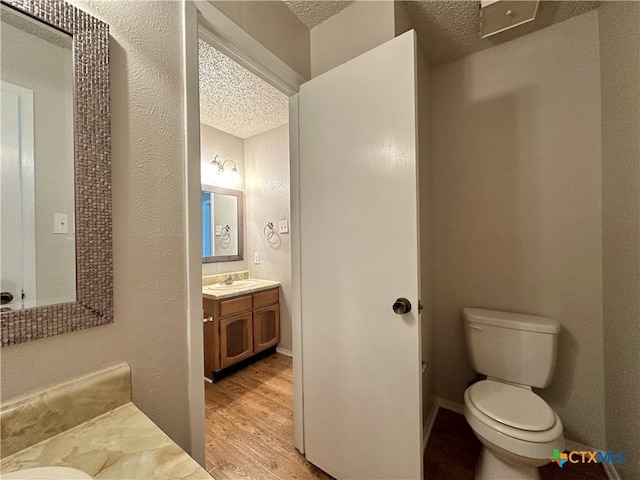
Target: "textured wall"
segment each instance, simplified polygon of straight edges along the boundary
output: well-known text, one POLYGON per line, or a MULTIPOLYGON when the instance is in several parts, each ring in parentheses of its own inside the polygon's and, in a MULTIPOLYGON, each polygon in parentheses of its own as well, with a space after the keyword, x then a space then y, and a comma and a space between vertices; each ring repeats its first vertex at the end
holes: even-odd
POLYGON ((113 324, 3 348, 1 366, 2 400, 24 392, 124 361, 131 365, 133 378, 133 401, 162 429, 184 448, 189 449, 186 290, 184 140, 181 32, 182 28, 181 6, 179 2, 156 2, 151 16, 147 1, 113 2, 73 0, 72 3, 110 25, 111 112, 114 264, 114 308, 115 320, 113 324))
POLYGON ((308 29, 282 1, 247 0, 235 1, 222 0, 210 0, 213 5, 287 64, 306 80, 311 77, 309 50, 310 41, 308 29))
MULTIPOLYGON (((244 200, 244 214, 246 219, 247 205, 245 186, 245 179, 246 171, 244 157, 244 143, 242 139, 204 124, 200 125, 201 155, 201 172, 203 184, 213 185, 245 191, 244 200), (230 158, 236 162, 240 178, 240 183, 232 187, 223 184, 216 180, 215 169, 209 164, 217 154, 224 159, 230 158)), ((244 270, 248 269, 249 250, 247 248, 247 230, 245 226, 244 233, 244 260, 231 262, 206 263, 202 264, 202 274, 207 275, 244 270)))
MULTIPOLYGON (((72 56, 70 48, 63 48, 3 22, 2 27, 2 80, 33 90, 34 131, 35 203, 35 240, 36 252, 28 252, 36 257, 36 285, 38 304, 42 305, 75 300, 75 241, 73 231, 74 203, 73 124, 73 75, 72 56), (53 234, 53 213, 68 213, 70 225, 68 234, 53 234), (25 63, 25 57, 33 60, 25 63)), ((28 290, 26 301, 35 301, 28 290)), ((20 292, 12 291, 18 302, 20 292)))
POLYGON ((604 405, 602 295, 601 214, 600 74, 597 12, 591 12, 433 70, 431 75, 435 212, 435 244, 438 395, 462 404, 466 384, 473 376, 466 353, 461 312, 464 306, 480 307, 545 315, 558 319, 564 327, 559 338, 557 367, 551 386, 539 392, 563 419, 567 438, 596 447, 604 446, 604 405))
POLYGON ((311 31, 311 76, 315 77, 395 37, 394 2, 387 0, 383 1, 357 1, 352 5, 315 27, 311 31))
POLYGON ((291 253, 290 234, 276 234, 269 243, 264 234, 264 227, 269 221, 273 222, 276 233, 279 220, 290 220, 289 136, 289 126, 285 125, 245 140, 245 163, 247 171, 246 182, 247 204, 247 217, 245 225, 247 233, 247 255, 249 259, 249 269, 252 277, 282 281, 280 318, 281 324, 281 340, 279 346, 288 350, 292 350, 291 318, 289 299, 291 295, 291 253), (257 250, 261 255, 261 263, 257 265, 253 264, 253 254, 257 250))
POLYGON ((602 201, 603 233, 604 335, 606 406, 606 447, 611 450, 627 451, 627 464, 615 466, 623 479, 640 478, 640 339, 640 2, 604 2, 598 11, 599 17, 602 87, 602 153, 603 196, 602 201))

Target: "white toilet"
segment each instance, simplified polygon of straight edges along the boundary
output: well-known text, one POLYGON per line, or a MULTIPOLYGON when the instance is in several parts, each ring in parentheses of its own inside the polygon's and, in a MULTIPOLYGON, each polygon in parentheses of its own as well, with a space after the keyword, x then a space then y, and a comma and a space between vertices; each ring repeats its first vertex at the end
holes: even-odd
POLYGON ((531 387, 543 388, 549 385, 554 371, 556 357, 557 337, 561 327, 557 320, 529 315, 464 307, 463 312, 467 348, 472 366, 479 373, 488 378, 473 384, 464 392, 465 418, 484 447, 476 469, 476 480, 496 480, 541 479, 537 467, 548 464, 555 448, 562 451, 565 445, 562 422, 558 416, 541 397, 532 392, 531 387))

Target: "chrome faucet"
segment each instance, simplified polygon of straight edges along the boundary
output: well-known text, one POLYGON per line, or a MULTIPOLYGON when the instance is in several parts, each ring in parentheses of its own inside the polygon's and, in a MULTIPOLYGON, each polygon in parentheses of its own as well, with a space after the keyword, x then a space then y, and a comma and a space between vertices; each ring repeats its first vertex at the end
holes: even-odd
POLYGON ((234 280, 233 275, 231 274, 227 274, 226 277, 226 278, 222 283, 221 281, 220 285, 229 285, 233 284, 234 280))

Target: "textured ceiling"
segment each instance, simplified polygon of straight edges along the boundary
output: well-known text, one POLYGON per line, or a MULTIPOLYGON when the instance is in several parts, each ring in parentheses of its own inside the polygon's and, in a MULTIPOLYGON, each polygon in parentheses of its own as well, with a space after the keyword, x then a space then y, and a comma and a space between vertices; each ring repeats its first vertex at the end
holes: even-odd
POLYGON ((302 22, 310 29, 318 25, 337 13, 354 3, 353 1, 319 0, 283 0, 284 2, 302 22))
POLYGON ((256 135, 288 123, 288 97, 203 41, 199 41, 199 48, 200 118, 201 122, 208 125, 243 139, 256 135))
POLYGON ((541 1, 534 21, 528 23, 484 39, 479 36, 480 24, 479 1, 459 0, 423 0, 402 2, 412 22, 430 65, 437 66, 459 59, 473 53, 502 43, 581 14, 593 9, 599 5, 600 1, 575 1, 571 0, 551 1, 541 1))

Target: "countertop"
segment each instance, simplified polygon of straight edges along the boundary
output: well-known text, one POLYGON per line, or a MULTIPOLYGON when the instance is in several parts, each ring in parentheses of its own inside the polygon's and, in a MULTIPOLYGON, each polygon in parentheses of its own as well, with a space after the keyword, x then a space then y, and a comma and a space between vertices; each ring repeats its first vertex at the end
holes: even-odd
POLYGON ((281 285, 282 282, 250 278, 248 279, 239 280, 236 282, 240 285, 235 289, 233 284, 220 288, 216 288, 217 284, 203 285, 202 292, 204 298, 214 300, 218 300, 235 296, 258 292, 264 290, 277 287, 281 285), (255 284, 248 286, 242 286, 242 282, 256 282, 255 284), (211 287, 215 287, 212 291, 211 287))
POLYGON ((1 469, 3 473, 30 468, 49 466, 64 466, 78 469, 98 479, 212 479, 210 475, 190 457, 132 403, 128 403, 3 459, 1 469))
POLYGON ((1 474, 39 467, 71 467, 86 473, 97 479, 176 479, 211 480, 211 476, 131 402, 131 377, 128 365, 121 364, 102 371, 68 381, 16 399, 2 406, 0 413, 2 445, 0 467, 1 474))

